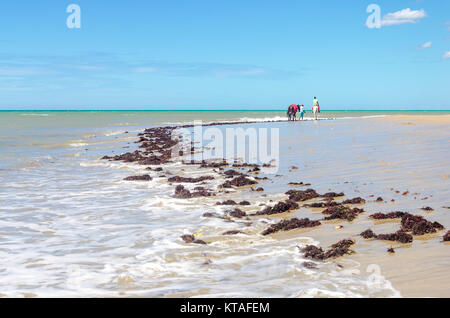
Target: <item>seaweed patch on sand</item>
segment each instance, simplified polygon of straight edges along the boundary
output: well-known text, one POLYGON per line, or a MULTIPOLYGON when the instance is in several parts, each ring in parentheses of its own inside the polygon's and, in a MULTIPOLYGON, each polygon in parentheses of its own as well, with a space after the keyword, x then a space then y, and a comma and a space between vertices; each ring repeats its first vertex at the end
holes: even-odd
POLYGON ((446 242, 450 242, 450 231, 448 231, 443 237, 443 241, 446 242))
POLYGON ((213 180, 216 179, 212 176, 202 176, 197 178, 185 177, 177 176, 173 176, 175 177, 170 177, 168 180, 168 182, 173 183, 198 183, 209 180, 213 180))
POLYGON ((336 258, 341 257, 345 255, 349 255, 355 253, 349 248, 356 243, 354 239, 344 239, 335 244, 332 245, 331 248, 326 251, 319 247, 312 245, 307 246, 301 250, 306 258, 323 261, 332 258, 336 258))
POLYGON ((435 233, 440 230, 444 230, 444 226, 437 222, 431 222, 427 220, 421 216, 415 215, 405 212, 398 211, 385 214, 381 213, 377 213, 370 216, 370 218, 377 220, 394 219, 401 219, 401 231, 406 232, 410 232, 414 235, 420 236, 427 234, 435 233))
POLYGON ((151 176, 147 174, 148 175, 134 176, 130 176, 123 179, 126 181, 151 181, 152 179, 152 177, 151 176))
POLYGON ((267 236, 267 235, 275 233, 279 231, 288 231, 296 229, 305 228, 311 228, 316 227, 321 225, 322 224, 318 221, 313 221, 308 218, 302 219, 292 218, 294 219, 280 221, 280 222, 272 225, 264 231, 262 233, 263 236, 267 236))
POLYGON ((402 243, 411 243, 413 240, 413 236, 404 232, 400 230, 395 233, 389 234, 382 234, 376 235, 371 229, 365 231, 360 234, 364 239, 373 239, 391 241, 396 241, 402 243))
POLYGON ((363 209, 355 208, 350 208, 343 205, 336 205, 338 206, 333 206, 329 207, 321 213, 327 215, 329 215, 323 219, 326 220, 335 220, 337 219, 350 221, 350 222, 357 218, 358 215, 364 212, 364 210, 363 209))
POLYGON ((296 202, 307 201, 316 198, 320 196, 314 189, 308 189, 304 191, 300 190, 291 190, 285 193, 285 194, 289 196, 289 200, 296 202))
MULTIPOLYGON (((270 168, 271 164, 258 164, 241 162, 236 159, 231 163, 224 159, 209 161, 182 160, 183 150, 177 154, 181 157, 173 158, 172 154, 173 148, 183 141, 183 136, 172 137, 177 129, 195 127, 192 125, 181 125, 146 129, 143 133, 138 134, 138 150, 120 155, 110 156, 103 156, 103 160, 118 161, 147 166, 146 170, 150 172, 163 172, 162 166, 168 164, 181 164, 191 169, 195 166, 199 169, 212 170, 200 176, 191 176, 175 175, 168 165, 164 170, 164 175, 168 175, 167 184, 178 184, 175 189, 173 197, 179 199, 210 198, 230 193, 261 192, 265 190, 261 187, 253 187, 261 181, 271 180, 264 173, 264 168, 270 168), (199 186, 189 189, 181 184, 199 184, 204 185, 209 181, 218 187, 214 190, 199 186)), ((258 203, 258 206, 266 206, 263 210, 255 211, 258 207, 251 207, 251 203, 245 200, 240 202, 234 198, 224 198, 211 204, 217 209, 233 206, 233 210, 224 210, 222 214, 215 212, 202 213, 204 218, 216 218, 225 222, 238 222, 242 219, 252 217, 277 215, 300 209, 299 202, 305 202, 301 207, 310 208, 323 208, 324 219, 320 220, 310 220, 309 218, 281 220, 265 229, 261 234, 265 236, 279 232, 318 227, 322 225, 321 221, 336 220, 345 220, 353 223, 366 210, 351 205, 366 205, 366 200, 360 197, 351 198, 339 201, 338 198, 344 197, 345 193, 332 191, 322 194, 310 188, 305 190, 290 190, 284 193, 288 199, 281 200, 273 205, 271 200, 265 203, 258 203), (235 206, 247 206, 247 213, 235 206), (305 203, 314 199, 320 199, 320 202, 305 203)), ((403 243, 411 243, 414 235, 421 235, 433 233, 445 229, 440 223, 427 221, 424 217, 405 212, 397 211, 396 212, 371 214, 369 218, 375 220, 400 220, 401 226, 397 232, 389 234, 377 234, 371 230, 367 230, 359 234, 366 239, 372 239, 403 243)), ((331 246, 328 250, 312 245, 306 246, 302 251, 307 258, 323 261, 352 254, 351 247, 357 242, 353 239, 345 239, 331 246)), ((187 244, 206 245, 205 241, 197 239, 195 235, 185 234, 180 237, 187 244)), ((149 174, 124 178, 128 181, 151 181, 153 177, 149 174)), ((296 187, 306 187, 312 184, 301 182, 290 182, 287 186, 296 187)), ((229 230, 221 234, 225 236, 244 234, 249 235, 238 230, 229 230)), ((234 125, 243 123, 231 122, 203 124, 204 126, 234 125)), ((448 242, 450 238, 450 231, 443 236, 443 242, 448 242)), ((191 142, 190 154, 194 154, 197 150, 191 142)), ((311 268, 316 268, 312 263, 305 262, 304 266, 311 268)), ((383 198, 379 196, 373 202, 386 202, 383 198)), ((409 191, 396 192, 405 196, 409 196, 409 191)), ((429 206, 421 209, 428 212, 434 211, 429 206)), ((290 172, 297 170, 297 166, 290 166, 290 172)), ((265 219, 260 220, 256 224, 267 223, 265 219)), ((389 248, 388 253, 395 253, 394 248, 389 248)), ((375 194, 371 194, 370 198, 376 198, 375 194)), ((246 226, 253 225, 247 221, 246 226)), ((337 229, 343 229, 340 225, 337 229)), ((205 151, 202 147, 200 152, 205 151)))
POLYGON ((193 192, 192 192, 187 189, 182 185, 178 185, 175 190, 174 196, 175 198, 184 199, 199 197, 206 197, 215 196, 216 194, 211 192, 208 190, 202 187, 196 187, 193 192))
POLYGON ((194 235, 188 234, 184 235, 182 235, 181 238, 185 243, 190 244, 190 243, 197 244, 206 245, 207 243, 205 241, 196 239, 194 235))
POLYGON ((250 185, 254 185, 258 183, 258 182, 255 181, 250 179, 243 175, 242 175, 240 176, 239 176, 230 181, 227 181, 223 184, 220 186, 223 188, 242 187, 250 185))
POLYGON ((256 213, 255 215, 261 216, 262 215, 271 215, 283 213, 289 211, 295 210, 295 209, 299 208, 299 205, 295 202, 288 200, 287 201, 278 203, 274 206, 265 208, 264 210, 256 213))

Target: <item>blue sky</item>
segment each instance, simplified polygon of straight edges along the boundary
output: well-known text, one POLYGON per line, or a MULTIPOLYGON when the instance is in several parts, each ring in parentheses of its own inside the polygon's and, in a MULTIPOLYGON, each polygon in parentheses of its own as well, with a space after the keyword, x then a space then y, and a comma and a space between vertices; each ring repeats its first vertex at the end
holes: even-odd
POLYGON ((161 109, 165 108, 278 109, 293 103, 312 104, 313 97, 317 95, 324 109, 450 109, 450 0, 299 1, 229 0, 160 1, 48 0, 32 1, 16 0, 0 2, 0 109, 161 109), (73 2, 81 7, 81 29, 70 29, 66 26, 67 6, 73 2), (382 28, 368 28, 366 8, 372 2, 381 8, 382 28))

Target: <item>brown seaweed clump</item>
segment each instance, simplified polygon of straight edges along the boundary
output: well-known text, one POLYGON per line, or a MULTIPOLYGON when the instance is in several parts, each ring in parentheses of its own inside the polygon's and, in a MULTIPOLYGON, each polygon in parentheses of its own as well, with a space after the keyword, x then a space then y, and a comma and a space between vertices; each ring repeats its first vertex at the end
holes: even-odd
POLYGON ((316 269, 317 267, 317 265, 315 263, 311 262, 304 262, 302 263, 303 267, 310 269, 316 269))
POLYGON ((378 240, 395 241, 406 244, 406 243, 410 243, 414 240, 413 239, 412 235, 406 233, 400 230, 395 233, 391 234, 380 234, 376 237, 378 240))
POLYGON ((422 235, 431 233, 435 233, 439 230, 443 230, 445 228, 440 223, 427 221, 424 217, 410 214, 405 214, 402 218, 401 222, 403 231, 412 232, 413 235, 422 235))
POLYGON ((202 215, 202 216, 206 218, 211 218, 215 217, 220 218, 222 217, 217 213, 209 212, 207 212, 202 215))
POLYGON ((230 178, 234 178, 232 177, 243 175, 242 173, 232 169, 225 171, 224 174, 225 175, 230 178))
POLYGON ((237 218, 242 218, 246 216, 247 216, 247 214, 241 210, 236 208, 236 209, 230 212, 229 213, 230 216, 237 218))
POLYGON ((180 142, 179 141, 172 139, 171 133, 177 127, 156 127, 154 128, 146 129, 144 132, 139 134, 140 138, 136 143, 140 143, 139 147, 143 151, 137 150, 134 152, 113 156, 105 156, 101 159, 128 162, 136 162, 142 165, 161 165, 169 162, 171 158, 171 148, 180 142))
POLYGON ((178 185, 175 190, 174 198, 175 197, 176 198, 183 199, 199 197, 206 197, 215 196, 215 194, 210 192, 206 189, 202 187, 196 187, 193 192, 191 192, 183 186, 182 185, 178 185))
POLYGON ((226 181, 222 186, 224 188, 230 188, 233 186, 238 187, 242 187, 244 186, 257 184, 257 182, 250 179, 243 175, 238 177, 237 177, 230 181, 226 181))
POLYGON ((340 204, 334 201, 327 201, 325 202, 317 202, 309 204, 302 205, 304 206, 302 207, 320 208, 324 208, 331 207, 339 205, 340 204))
POLYGON ((181 236, 182 240, 186 243, 190 244, 190 243, 206 245, 207 243, 202 240, 199 240, 194 237, 194 235, 190 235, 189 234, 181 236))
POLYGON ((290 182, 289 185, 292 186, 311 186, 311 184, 310 183, 298 182, 290 182))
POLYGON ((245 234, 244 232, 237 230, 233 230, 225 232, 222 235, 226 236, 231 235, 245 234))
POLYGON ((378 236, 371 230, 369 229, 365 231, 360 234, 360 236, 361 236, 365 239, 377 238, 376 237, 378 236))
POLYGON ((130 162, 137 162, 137 161, 145 159, 144 155, 143 157, 140 151, 136 150, 136 151, 131 153, 129 152, 124 154, 113 156, 106 156, 102 157, 102 160, 108 160, 130 162))
POLYGON ((303 191, 301 190, 291 190, 285 193, 288 195, 289 195, 289 200, 297 202, 305 201, 310 200, 314 198, 316 198, 320 196, 315 190, 311 189, 308 189, 303 191))
POLYGON ((300 206, 296 203, 288 200, 289 201, 281 202, 277 203, 274 207, 268 207, 266 208, 262 211, 256 213, 255 215, 269 215, 278 214, 297 209, 300 206))
POLYGON ((382 213, 377 213, 370 216, 370 218, 377 220, 394 219, 400 218, 409 213, 405 212, 398 211, 396 212, 391 212, 386 214, 382 213))
POLYGON ((449 242, 450 240, 450 231, 448 231, 443 237, 443 241, 445 242, 449 242))
POLYGON ((295 229, 304 228, 310 228, 319 226, 322 224, 318 221, 314 221, 309 219, 310 218, 300 219, 294 218, 290 220, 284 220, 272 225, 264 231, 261 234, 265 236, 280 231, 287 231, 295 229))
POLYGON ((348 207, 341 205, 337 205, 339 206, 333 206, 328 208, 321 213, 325 214, 330 216, 323 218, 326 220, 333 220, 337 219, 346 220, 351 222, 352 221, 360 214, 364 212, 364 210, 363 209, 355 208, 352 209, 348 207))
POLYGON ((360 235, 366 239, 371 238, 375 238, 380 240, 397 241, 403 243, 409 243, 413 241, 413 235, 417 235, 419 236, 432 233, 435 233, 439 230, 443 230, 444 226, 437 222, 431 222, 427 220, 422 216, 414 215, 404 212, 392 212, 387 214, 379 213, 372 215, 371 218, 379 220, 382 219, 392 219, 401 218, 401 229, 395 233, 391 234, 381 234, 377 235, 370 230, 365 231, 360 235))
POLYGON ((243 163, 234 163, 233 166, 233 168, 258 168, 261 166, 257 164, 243 163))
POLYGON ((402 243, 410 243, 414 240, 413 239, 412 235, 408 234, 401 230, 397 231, 396 233, 388 234, 382 234, 376 235, 371 229, 365 231, 360 234, 363 238, 368 239, 374 238, 374 239, 390 241, 396 241, 402 243))
POLYGON ((202 161, 200 168, 218 168, 227 167, 228 165, 228 164, 224 158, 221 162, 207 161, 202 161))
POLYGON ((325 252, 321 247, 317 247, 313 245, 309 245, 305 247, 302 251, 307 259, 308 258, 318 260, 324 260, 332 258, 336 258, 353 253, 349 248, 356 243, 353 239, 346 239, 332 245, 330 249, 325 252))
POLYGON ((350 199, 349 199, 342 202, 340 203, 343 204, 364 204, 366 202, 363 198, 359 197, 356 198, 350 199))
POLYGON ((176 187, 175 192, 175 197, 178 198, 191 198, 192 196, 191 192, 188 190, 183 187, 185 186, 180 185, 176 187))
POLYGON ((330 192, 323 194, 321 197, 332 199, 337 197, 341 197, 346 195, 343 192, 339 193, 333 192, 330 192))
POLYGON ((175 176, 168 179, 168 182, 175 183, 197 183, 202 182, 208 180, 213 180, 216 179, 212 176, 203 176, 196 178, 188 178, 179 176, 175 176))
POLYGON ((150 181, 153 179, 149 176, 151 175, 144 175, 140 176, 132 176, 124 178, 125 181, 150 181))
POLYGON ((322 248, 314 246, 315 245, 309 245, 302 249, 302 253, 303 252, 305 257, 307 258, 319 260, 324 260, 324 255, 325 253, 322 248))
POLYGON ((233 200, 228 200, 221 202, 217 202, 216 205, 238 205, 236 204, 238 203, 233 200))

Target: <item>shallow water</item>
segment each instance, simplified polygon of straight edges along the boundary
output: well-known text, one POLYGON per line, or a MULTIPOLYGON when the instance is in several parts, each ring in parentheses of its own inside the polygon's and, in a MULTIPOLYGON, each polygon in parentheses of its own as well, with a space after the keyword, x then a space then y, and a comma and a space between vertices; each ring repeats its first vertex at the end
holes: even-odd
MULTIPOLYGON (((180 296, 283 297, 449 296, 450 277, 446 270, 450 257, 449 246, 440 242, 443 232, 426 239, 416 239, 410 246, 400 246, 394 256, 385 253, 390 243, 365 241, 355 235, 370 227, 380 234, 398 229, 398 223, 376 224, 367 217, 371 212, 410 211, 438 221, 449 228, 449 192, 448 166, 450 162, 448 125, 404 122, 384 117, 392 114, 376 112, 322 113, 323 117, 340 119, 331 121, 292 123, 283 122, 251 124, 256 127, 280 128, 280 178, 269 174, 270 180, 260 182, 265 196, 247 189, 213 198, 182 200, 172 198, 174 187, 159 173, 151 172, 153 182, 122 182, 126 176, 148 173, 143 166, 98 160, 102 156, 132 151, 135 146, 136 134, 145 128, 168 123, 188 122, 199 118, 206 122, 225 120, 285 119, 281 112, 1 112, 0 120, 0 296, 122 296, 176 297, 180 296), (221 219, 201 217, 204 212, 222 213, 228 208, 214 204, 227 198, 248 200, 253 204, 245 211, 256 212, 263 208, 258 205, 284 200, 291 181, 309 182, 318 192, 343 191, 349 198, 360 196, 368 200, 365 213, 353 222, 326 222, 319 228, 282 233, 267 237, 260 236, 262 230, 283 216, 227 222, 221 219), (325 263, 317 263, 317 269, 305 269, 299 247, 313 243, 326 247, 349 236, 357 238, 354 255, 325 263), (198 232, 209 245, 186 245, 179 236, 198 232), (246 235, 222 236, 223 231, 242 230, 246 235), (374 203, 369 195, 382 196, 388 203, 374 203), (435 208, 431 214, 419 209, 425 205, 435 208), (411 192, 406 197, 396 193, 392 189, 411 192), (374 277, 374 264, 381 274, 374 277), (345 227, 341 230, 334 229, 337 223, 345 227), (289 170, 292 165, 298 166, 299 170, 289 170)), ((164 166, 164 174, 205 175, 206 171, 176 163, 164 166)), ((320 210, 302 208, 286 215, 321 219, 320 210)), ((213 189, 225 179, 218 178, 208 185, 213 189)))

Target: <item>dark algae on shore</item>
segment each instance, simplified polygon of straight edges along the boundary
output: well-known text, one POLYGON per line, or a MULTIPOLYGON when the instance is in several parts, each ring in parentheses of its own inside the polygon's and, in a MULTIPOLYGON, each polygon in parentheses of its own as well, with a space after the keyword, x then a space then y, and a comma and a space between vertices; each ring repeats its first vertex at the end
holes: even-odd
MULTIPOLYGON (((246 222, 252 218, 261 220, 265 224, 270 223, 260 235, 267 236, 282 231, 291 231, 297 229, 312 229, 322 225, 321 221, 341 220, 353 222, 366 211, 362 208, 351 205, 366 205, 366 199, 359 197, 342 200, 338 200, 346 194, 342 192, 329 192, 322 194, 311 188, 304 190, 290 190, 285 193, 286 197, 273 205, 263 204, 258 205, 266 207, 261 210, 255 211, 259 207, 252 207, 252 203, 245 201, 238 202, 232 199, 218 201, 212 204, 218 208, 233 207, 233 210, 226 210, 222 214, 215 212, 206 212, 201 215, 205 218, 217 218, 227 222, 249 226, 255 222, 246 222), (295 218, 279 220, 272 224, 263 217, 280 215, 304 208, 321 208, 324 216, 322 220, 312 220, 308 218, 295 218), (246 212, 234 207, 240 205, 246 212), (321 201, 307 203, 316 199, 321 201), (300 202, 304 203, 301 207, 300 202)), ((263 175, 263 168, 271 168, 270 163, 260 165, 239 162, 229 163, 225 159, 212 161, 187 161, 179 159, 180 163, 191 169, 212 169, 209 173, 197 177, 173 176, 169 170, 164 171, 164 178, 167 173, 167 183, 175 185, 173 197, 179 199, 207 198, 238 191, 248 191, 261 192, 265 190, 261 187, 255 188, 251 187, 272 179, 263 175), (204 187, 209 181, 222 178, 226 180, 214 190, 204 187), (201 185, 188 190, 183 184, 196 184, 201 185)), ((173 163, 172 152, 175 146, 182 141, 182 137, 172 138, 173 132, 180 128, 193 128, 193 124, 150 128, 139 134, 136 142, 138 150, 115 156, 103 156, 103 160, 119 161, 147 166, 146 170, 150 172, 162 172, 164 164, 173 163)), ((400 220, 400 227, 395 233, 385 234, 377 234, 370 228, 359 235, 365 239, 380 240, 407 244, 413 242, 413 236, 420 236, 437 232, 445 228, 438 222, 431 222, 421 216, 399 211, 387 213, 376 213, 369 216, 371 220, 400 220)), ((324 261, 337 258, 354 253, 355 240, 350 238, 339 241, 326 250, 319 246, 308 245, 300 249, 305 257, 313 260, 324 261)), ((207 245, 205 241, 197 239, 193 234, 185 234, 180 237, 187 244, 207 245)), ((153 180, 149 174, 126 177, 125 181, 149 181, 153 180)), ((245 233, 238 229, 222 232, 221 236, 231 236, 245 233)), ((297 182, 291 182, 287 185, 294 187, 310 187, 311 183, 297 182)), ((210 123, 203 126, 228 125, 242 124, 234 122, 210 123)), ((443 236, 443 242, 450 242, 450 231, 443 236)), ((315 263, 306 262, 302 265, 308 268, 315 268, 315 263)), ((379 196, 373 201, 381 204, 387 202, 379 196)), ((435 211, 430 207, 423 207, 422 210, 429 212, 435 211)), ((396 251, 391 247, 387 251, 393 255, 396 251)), ((291 166, 290 171, 297 170, 297 166, 291 166)), ((191 144, 191 155, 196 150, 191 144)), ((410 192, 406 191, 401 194, 406 197, 410 192)), ((185 155, 180 151, 179 156, 185 155)), ((369 198, 375 198, 374 194, 369 198)))
POLYGON ((202 240, 200 240, 196 239, 194 235, 188 234, 182 236, 181 237, 184 242, 189 244, 190 243, 206 245, 207 243, 202 240))
POLYGON ((334 220, 338 219, 350 221, 350 222, 354 220, 358 215, 364 212, 364 210, 363 209, 355 208, 350 208, 346 206, 342 205, 335 205, 337 206, 332 206, 323 211, 322 214, 329 215, 323 219, 326 220, 334 220))
POLYGON ((450 231, 448 231, 443 237, 443 241, 446 242, 450 242, 450 231))
POLYGON ((401 218, 401 231, 406 232, 410 232, 414 235, 420 236, 421 235, 435 233, 440 230, 444 230, 444 226, 437 222, 431 222, 427 220, 421 216, 411 214, 406 212, 402 212, 398 211, 385 214, 381 213, 377 213, 370 216, 370 218, 377 220, 390 219, 397 219, 401 218))
POLYGON ((437 222, 430 222, 423 217, 405 212, 398 211, 396 212, 391 212, 386 214, 382 213, 377 213, 370 216, 370 218, 377 220, 394 219, 401 219, 401 227, 397 232, 389 234, 376 234, 370 229, 365 231, 360 234, 364 239, 374 239, 390 241, 396 241, 402 243, 409 243, 413 242, 413 236, 421 236, 427 234, 431 234, 444 229, 444 226, 437 222))
POLYGON ((296 202, 288 200, 287 201, 278 203, 273 207, 268 207, 266 208, 262 211, 256 213, 255 215, 271 215, 283 213, 289 211, 295 210, 295 209, 299 208, 299 206, 296 202))
POLYGON ((192 192, 188 190, 182 185, 178 185, 175 190, 174 197, 176 198, 185 199, 199 197, 206 197, 215 196, 216 194, 211 192, 203 187, 196 187, 193 192, 192 192))
POLYGON ((176 176, 168 178, 168 182, 173 183, 199 183, 208 180, 212 180, 216 179, 212 176, 203 176, 196 178, 176 176))
POLYGON ((288 231, 296 229, 305 228, 309 228, 316 227, 321 225, 320 221, 313 221, 308 218, 300 219, 294 218, 290 220, 284 220, 272 225, 264 231, 262 233, 264 236, 275 233, 279 231, 288 231))
POLYGON ((336 258, 355 253, 349 248, 356 243, 354 239, 344 239, 335 244, 332 245, 331 248, 326 251, 319 247, 312 245, 307 246, 301 250, 306 258, 323 261, 332 258, 336 258))
POLYGON ((153 179, 149 176, 151 175, 146 174, 148 175, 134 176, 132 176, 124 178, 125 181, 150 181, 153 179))
POLYGON ((320 196, 314 189, 308 189, 304 191, 300 190, 291 190, 287 192, 286 191, 286 195, 289 195, 289 200, 291 201, 298 202, 310 200, 316 198, 320 196))
POLYGON ((404 232, 400 230, 395 233, 389 234, 382 234, 376 235, 371 229, 365 231, 360 234, 364 239, 375 239, 389 241, 396 241, 402 243, 411 243, 413 240, 413 236, 404 232))
POLYGON ((223 188, 232 188, 233 186, 236 187, 240 187, 257 184, 257 182, 246 177, 247 176, 242 175, 240 176, 239 176, 230 181, 227 181, 223 184, 222 185, 223 188))

